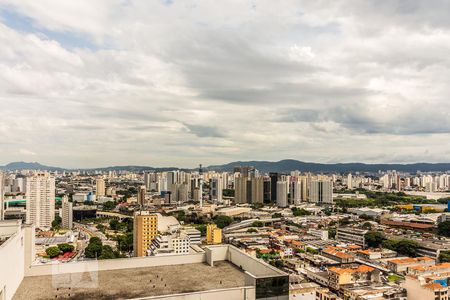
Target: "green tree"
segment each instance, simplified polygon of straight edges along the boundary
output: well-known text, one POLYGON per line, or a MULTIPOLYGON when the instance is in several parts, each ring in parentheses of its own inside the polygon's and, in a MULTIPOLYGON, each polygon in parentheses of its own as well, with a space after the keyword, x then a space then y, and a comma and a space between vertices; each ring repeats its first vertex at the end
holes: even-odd
POLYGON ((367 222, 363 223, 361 227, 363 228, 361 229, 370 230, 372 229, 372 224, 370 222, 367 222))
POLYGON ((50 247, 46 249, 46 254, 51 258, 58 256, 61 252, 59 248, 55 246, 51 247, 50 247))
POLYGON ((450 221, 446 221, 438 224, 438 234, 443 236, 450 237, 450 221))
POLYGON ((336 229, 334 228, 329 228, 328 230, 328 234, 329 238, 334 239, 336 235, 336 229))
POLYGON ((215 217, 214 217, 213 221, 217 226, 218 227, 222 229, 223 228, 229 225, 233 222, 233 218, 228 216, 223 215, 219 215, 215 217))
POLYGON ((248 228, 246 232, 249 233, 254 233, 258 232, 258 230, 254 228, 249 228, 249 230, 248 228))
POLYGON ((252 227, 262 227, 264 226, 263 222, 259 221, 255 221, 252 223, 252 227))
POLYGON ((85 250, 85 256, 89 258, 98 258, 101 256, 103 245, 101 239, 97 237, 92 237, 90 240, 88 245, 85 250))
POLYGON ((446 262, 450 262, 450 250, 446 250, 448 251, 441 251, 439 255, 439 262, 443 263, 446 262))
POLYGON ((282 218, 282 214, 280 213, 274 213, 274 215, 273 213, 271 217, 274 218, 282 218))
POLYGON ((115 254, 111 246, 107 245, 103 245, 102 248, 101 255, 97 258, 102 259, 112 259, 116 258, 115 254))
POLYGON ((103 203, 103 210, 108 211, 110 211, 114 209, 116 205, 114 201, 105 201, 107 202, 103 203))
POLYGON ((318 254, 319 252, 319 251, 313 248, 309 247, 307 247, 306 249, 306 253, 307 252, 311 254, 318 254))
POLYGON ((311 214, 310 212, 302 208, 293 207, 291 210, 292 210, 294 216, 306 216, 311 214))
POLYGON ((369 247, 379 247, 382 243, 385 238, 383 233, 378 231, 370 231, 365 234, 365 240, 369 247))
POLYGON ((119 230, 121 226, 120 227, 120 222, 117 220, 114 219, 109 222, 109 226, 111 230, 119 230))
POLYGON ((207 228, 205 224, 199 224, 194 226, 196 227, 195 228, 200 231, 201 235, 204 236, 206 235, 207 228))
POLYGON ((73 252, 74 250, 74 246, 66 243, 62 243, 64 244, 59 244, 57 245, 60 251, 62 251, 64 253, 69 252, 73 252))
POLYGON ((397 252, 408 256, 415 257, 416 255, 417 250, 419 246, 419 245, 416 241, 403 239, 405 240, 400 240, 397 244, 396 250, 397 252))
POLYGON ((51 226, 52 224, 52 228, 54 231, 58 231, 61 227, 62 219, 60 216, 56 216, 54 220, 53 219, 51 226))

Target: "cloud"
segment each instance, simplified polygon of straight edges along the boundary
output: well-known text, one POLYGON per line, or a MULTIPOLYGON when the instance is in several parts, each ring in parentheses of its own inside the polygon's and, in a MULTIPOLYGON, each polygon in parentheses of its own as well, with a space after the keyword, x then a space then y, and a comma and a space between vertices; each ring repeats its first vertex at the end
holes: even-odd
POLYGON ((14 1, 5 0, 0 3, 0 102, 2 109, 0 124, 2 162, 26 159, 28 149, 35 151, 34 160, 53 165, 80 167, 128 164, 195 166, 199 160, 205 165, 245 159, 276 160, 288 157, 311 161, 363 161, 372 162, 415 161, 444 161, 450 150, 443 141, 450 137, 450 108, 448 79, 450 75, 450 22, 447 15, 449 4, 445 1, 349 1, 305 1, 289 0, 279 3, 267 0, 252 2, 233 0, 224 2, 202 1, 195 4, 181 1, 140 2, 136 1, 14 1))

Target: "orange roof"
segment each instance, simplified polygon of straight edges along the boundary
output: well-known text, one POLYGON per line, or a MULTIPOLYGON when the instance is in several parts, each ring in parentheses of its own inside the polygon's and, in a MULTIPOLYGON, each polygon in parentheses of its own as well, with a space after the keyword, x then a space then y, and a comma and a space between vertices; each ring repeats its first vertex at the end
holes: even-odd
POLYGON ((450 268, 450 263, 446 262, 448 263, 443 263, 430 266, 414 266, 409 269, 418 270, 436 270, 450 268))
POLYGON ((341 258, 354 258, 354 255, 346 253, 343 252, 338 250, 338 248, 332 247, 327 247, 326 249, 322 250, 322 252, 341 258))
POLYGON ((444 289, 444 288, 441 284, 435 283, 430 283, 423 286, 423 287, 433 290, 437 290, 444 289))
POLYGON ((369 254, 372 252, 369 250, 359 250, 356 252, 365 254, 369 254))
POLYGON ((409 258, 395 259, 388 261, 395 264, 406 264, 424 261, 434 261, 434 259, 427 257, 419 257, 417 258, 409 258))
POLYGON ((345 268, 333 267, 329 268, 329 271, 340 274, 351 273, 366 273, 371 272, 376 269, 365 265, 360 265, 356 268, 345 268))
POLYGON ((354 250, 359 249, 363 248, 362 247, 358 245, 352 244, 353 245, 348 245, 347 248, 350 249, 354 250))
POLYGON ((401 226, 414 228, 421 229, 429 229, 434 227, 434 225, 430 224, 417 223, 409 222, 404 222, 388 220, 385 220, 381 222, 384 225, 401 226))

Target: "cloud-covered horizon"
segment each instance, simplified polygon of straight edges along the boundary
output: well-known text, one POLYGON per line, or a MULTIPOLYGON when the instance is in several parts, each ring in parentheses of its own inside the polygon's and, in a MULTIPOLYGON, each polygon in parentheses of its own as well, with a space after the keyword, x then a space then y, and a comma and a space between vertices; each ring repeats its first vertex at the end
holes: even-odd
POLYGON ((298 1, 288 0, 281 3, 270 1, 136 1, 104 0, 100 1, 0 0, 0 102, 2 114, 0 120, 0 164, 16 161, 33 161, 65 167, 94 167, 112 165, 143 165, 193 167, 199 164, 210 165, 239 160, 279 160, 288 158, 318 162, 366 162, 370 163, 415 162, 448 162, 450 154, 450 87, 448 83, 450 76, 450 19, 448 15, 450 4, 446 1, 298 1))

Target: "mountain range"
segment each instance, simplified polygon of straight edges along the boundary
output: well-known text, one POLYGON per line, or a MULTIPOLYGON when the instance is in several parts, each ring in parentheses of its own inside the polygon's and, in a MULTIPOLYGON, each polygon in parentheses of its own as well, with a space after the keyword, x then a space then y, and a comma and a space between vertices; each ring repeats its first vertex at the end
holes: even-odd
MULTIPOLYGON (((205 167, 205 170, 225 171, 231 172, 237 166, 252 166, 262 172, 288 172, 296 170, 304 172, 337 172, 341 173, 356 172, 374 172, 392 170, 404 172, 409 172, 413 173, 418 171, 427 172, 435 171, 438 172, 450 171, 450 163, 423 163, 401 164, 377 164, 355 163, 334 163, 330 164, 306 162, 291 159, 287 159, 274 162, 270 161, 236 161, 221 165, 214 165, 205 167)), ((0 166, 1 170, 20 170, 29 169, 36 170, 59 171, 67 170, 68 171, 78 170, 87 171, 117 171, 121 170, 137 172, 150 171, 190 170, 194 169, 171 167, 157 167, 129 165, 125 166, 115 166, 96 168, 76 169, 72 169, 57 167, 43 165, 37 162, 13 162, 4 166, 0 166)))

